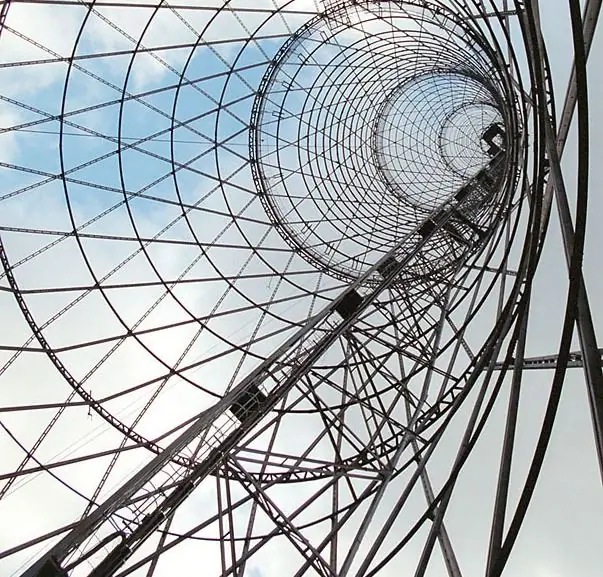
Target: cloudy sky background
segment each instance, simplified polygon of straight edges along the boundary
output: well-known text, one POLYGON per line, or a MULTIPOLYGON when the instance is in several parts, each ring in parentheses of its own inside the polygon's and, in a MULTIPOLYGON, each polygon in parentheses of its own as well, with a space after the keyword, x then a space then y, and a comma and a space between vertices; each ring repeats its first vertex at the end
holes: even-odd
MULTIPOLYGON (((552 577, 600 574, 603 503, 582 371, 569 370, 551 444, 532 505, 506 573, 552 577)), ((65 168, 59 166, 56 134, 8 131, 0 135, 2 177, 1 226, 44 230, 71 231, 60 179, 10 197, 4 195, 115 150, 113 140, 84 136, 65 137, 64 148, 65 168), (45 174, 31 174, 5 164, 33 168, 45 174)), ((506 399, 504 395, 464 471, 445 521, 465 576, 482 574, 506 399)), ((2 407, 65 401, 71 390, 45 356, 34 351, 16 356, 9 348, 27 343, 31 334, 8 291, 0 294, 1 398, 2 407)), ((217 166, 212 152, 193 163, 197 172, 178 171, 177 180, 183 202, 193 203, 202 197, 204 209, 224 213, 226 195, 233 211, 243 210, 252 186, 247 173, 235 173, 243 163, 236 153, 247 155, 247 135, 240 119, 250 112, 248 103, 232 107, 233 116, 221 119, 218 139, 232 137, 217 166), (224 195, 211 192, 225 178, 224 195)), ((0 504, 0 550, 72 521, 83 510, 82 499, 45 474, 20 477, 0 504)), ((140 253, 109 278, 116 284, 156 280, 150 261, 166 279, 176 279, 189 266, 188 278, 216 277, 216 272, 199 255, 189 229, 197 230, 208 243, 224 228, 227 217, 192 210, 187 226, 181 219, 171 226, 167 237, 187 241, 179 245, 151 243, 148 260, 140 253)), ((136 429, 152 439, 211 405, 237 368, 242 376, 255 361, 232 355, 185 372, 189 379, 206 387, 204 392, 173 376, 136 429)), ((1 62, 69 55, 85 10, 83 6, 13 5, 6 24, 47 48, 42 51, 12 34, 3 33, 0 45, 1 62)), ((596 35, 589 67, 591 115, 591 163, 588 229, 584 271, 599 339, 603 338, 603 280, 600 263, 603 168, 598 161, 603 121, 597 109, 603 95, 603 39, 596 35)), ((129 338, 97 370, 90 371, 117 341, 62 353, 61 359, 96 399, 165 374, 165 366, 129 338)), ((534 288, 526 356, 557 352, 568 283, 555 213, 534 288)), ((41 117, 11 102, 24 102, 51 115, 59 114, 65 63, 1 69, 0 123, 6 128, 41 117)), ((283 245, 275 231, 250 219, 265 220, 258 203, 245 211, 248 240, 232 228, 218 240, 226 246, 211 253, 223 274, 237 275, 250 252, 235 248, 263 238, 264 255, 271 266, 307 272, 302 287, 320 281, 330 300, 342 286, 317 275, 300 259, 287 263, 287 254, 269 250, 283 245)), ((63 412, 37 453, 42 463, 114 448, 122 436, 82 405, 63 412)), ((91 285, 91 277, 73 239, 67 239, 14 269, 21 288, 91 285)), ((54 348, 125 333, 97 291, 93 291, 47 328, 45 336, 54 348)), ((513 487, 515 499, 532 452, 553 373, 542 371, 525 374, 513 487)), ((198 327, 190 323, 146 335, 143 343, 169 367, 177 362, 189 342, 195 342, 181 363, 191 363, 229 348, 206 331, 196 338, 198 327)), ((161 327, 190 318, 172 298, 161 299, 161 286, 111 291, 111 302, 131 327, 158 298, 162 300, 141 323, 140 328, 161 327)), ((566 2, 555 0, 542 7, 542 19, 560 109, 572 56, 566 2)), ((56 411, 3 412, 0 445, 3 473, 16 469, 24 455, 8 432, 31 448, 56 411)), ((138 147, 150 153, 122 152, 126 190, 137 190, 166 173, 166 166, 151 154, 170 155, 168 133, 138 147)), ((124 107, 122 134, 143 137, 163 128, 169 131, 172 93, 148 96, 156 111, 130 101, 124 107)), ((76 223, 85 223, 120 201, 120 194, 72 183, 68 186, 76 223)), ((131 200, 132 219, 142 237, 151 237, 182 214, 173 203, 131 200)), ((218 548, 193 542, 175 548, 159 566, 158 574, 172 575, 175 568, 203 562, 208 574, 220 573, 218 548)), ((79 53, 131 50, 132 41, 95 15, 87 25, 79 53)), ((293 574, 300 558, 280 540, 246 566, 250 577, 293 574)), ((67 96, 68 111, 116 99, 115 90, 75 70, 67 96)), ((84 248, 99 279, 134 251, 130 242, 86 239, 84 248)), ((137 56, 128 87, 133 92, 149 91, 175 81, 175 74, 149 55, 137 56)), ((144 36, 147 47, 195 42, 195 35, 173 13, 163 12, 144 36)), ((217 282, 176 284, 174 292, 199 318, 210 314, 225 285, 217 282)), ((91 496, 110 460, 106 457, 60 468, 60 478, 91 496)), ((59 237, 5 230, 1 233, 11 263, 17 262, 59 237)), ((203 484, 178 515, 179 527, 190 527, 217 508, 215 485, 203 484)), ((220 81, 203 83, 204 95, 185 86, 175 117, 188 118, 208 109, 224 84, 220 81)), ((212 50, 201 47, 187 70, 188 78, 222 72, 234 51, 226 44, 212 50)), ((450 459, 456 452, 468 410, 459 412, 430 472, 435 486, 445 481, 450 459)), ((25 297, 35 319, 41 324, 83 292, 34 294, 25 297)), ((122 187, 115 155, 73 173, 74 177, 118 190, 122 187)), ((257 324, 257 311, 244 311, 212 322, 216 332, 245 342, 257 324)), ((322 425, 318 422, 291 418, 282 434, 291 453, 302 451, 322 425)), ((133 224, 123 205, 87 228, 90 233, 133 236, 133 224)), ((116 106, 74 116, 74 122, 100 134, 117 134, 116 106)), ((105 404, 105 408, 130 424, 151 396, 152 387, 105 404)), ((129 54, 82 63, 86 70, 121 86, 129 54)), ((128 35, 137 39, 151 11, 116 9, 105 13, 128 35)), ((150 456, 145 450, 124 453, 100 496, 106 495, 150 456)), ((191 158, 211 145, 181 127, 174 130, 176 159, 191 158)), ((238 285, 253 298, 267 300, 271 290, 284 298, 296 292, 267 278, 238 285)), ((576 187, 576 128, 570 134, 563 164, 571 201, 576 187)), ((245 35, 240 25, 229 18, 210 27, 203 37, 207 41, 245 35)), ((408 479, 404 475, 393 484, 366 540, 373 539, 393 500, 408 479)), ((297 486, 294 498, 288 486, 272 492, 286 510, 317 488, 297 486)), ((321 301, 293 305, 288 301, 276 309, 287 319, 321 309, 321 301)), ((413 566, 420 551, 420 542, 382 573, 395 575, 413 566)), ((183 66, 190 47, 161 53, 166 63, 178 71, 183 66)), ((172 179, 167 179, 149 192, 159 199, 176 200, 172 179)), ((10 575, 29 555, 0 560, 0 573, 10 575)), ((417 491, 406 510, 410 520, 422 512, 423 496, 417 491)), ((219 306, 225 311, 246 305, 244 297, 232 293, 219 306)), ((187 22, 199 32, 208 18, 200 11, 187 13, 187 22)), ((210 134, 216 115, 194 121, 195 129, 210 134)), ((259 334, 287 326, 285 322, 267 318, 259 334)), ((268 354, 283 335, 257 345, 258 354, 268 354)), ((256 259, 245 271, 267 274, 269 265, 256 259)), ((259 83, 264 67, 243 75, 250 85, 259 83)), ((270 57, 283 39, 273 39, 260 45, 270 57)), ((256 45, 246 54, 247 64, 265 57, 256 45)), ((310 519, 330 504, 323 498, 305 515, 310 519)), ((234 98, 250 89, 233 81, 228 96, 234 98)), ((469 337, 477 344, 489 327, 485 321, 469 337)), ((286 22, 293 30, 308 17, 289 15, 286 22)), ((339 545, 344 551, 353 536, 353 523, 339 545)), ((401 519, 390 540, 394 543, 408 519, 401 519)), ((50 122, 32 128, 56 131, 58 123, 50 122)), ((441 575, 444 567, 436 561, 428 574, 441 575)), ((313 11, 313 2, 299 2, 300 9, 313 11)), ((246 25, 254 29, 256 16, 246 15, 246 25)), ((271 523, 260 515, 256 530, 271 523)), ((239 510, 241 524, 250 510, 239 510)), ((274 30, 284 33, 282 22, 274 30)), ((40 347, 35 339, 27 346, 40 347)))

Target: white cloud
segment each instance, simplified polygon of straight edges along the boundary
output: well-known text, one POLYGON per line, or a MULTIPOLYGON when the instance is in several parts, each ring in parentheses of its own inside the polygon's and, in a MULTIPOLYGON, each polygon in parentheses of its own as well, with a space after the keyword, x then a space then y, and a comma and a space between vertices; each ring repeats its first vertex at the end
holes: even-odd
MULTIPOLYGON (((518 575, 530 568, 539 577, 558 577, 547 563, 554 545, 561 566, 581 565, 579 575, 598 575, 598 522, 589 517, 602 509, 591 455, 584 447, 591 441, 586 406, 579 373, 570 373, 562 417, 545 478, 545 486, 515 559, 518 575), (573 536, 572 550, 565 550, 564 542, 573 536), (588 530, 575 531, 578 522, 588 530)), ((485 548, 489 526, 484 515, 491 507, 505 404, 500 402, 484 439, 469 465, 449 518, 451 535, 460 559, 479 573, 484 561, 475 554, 476 543, 485 548)), ((83 509, 80 501, 45 472, 0 503, 0 519, 19 518, 19 523, 0 523, 0 550, 74 518, 83 509)), ((95 414, 89 419, 86 406, 67 410, 37 454, 43 462, 115 448, 121 436, 95 414)), ((33 352, 21 355, 1 378, 0 406, 65 400, 70 389, 45 357, 33 352)), ((56 52, 68 55, 85 8, 76 10, 15 3, 9 15, 9 24, 56 52)), ((99 294, 92 294, 47 328, 47 336, 54 347, 121 333, 122 329, 99 294)), ((92 282, 75 242, 71 238, 15 270, 20 284, 30 288, 92 282)), ((164 373, 164 369, 130 338, 85 384, 97 398, 164 373)), ((562 312, 564 271, 557 248, 545 254, 549 268, 538 280, 530 345, 553 353, 558 331, 541 329, 548 320, 555 325, 562 312)), ((68 230, 62 187, 48 186, 0 206, 2 224, 68 230)), ((211 402, 211 398, 175 378, 139 426, 139 431, 150 437, 162 433, 211 402)), ((522 443, 516 466, 522 471, 530 455, 550 376, 527 374, 522 412, 522 443)), ((302 557, 281 537, 262 550, 247 566, 250 577, 292 576, 302 557)), ((220 573, 219 551, 213 542, 189 542, 175 548, 159 565, 159 574, 173 576, 175 567, 199 567, 200 559, 207 574, 220 573)), ((61 64, 20 70, 21 79, 9 86, 9 93, 28 102, 36 99, 35 91, 58 85, 66 68, 61 64)), ((209 478, 178 513, 174 526, 182 530, 194 526, 217 509, 215 479, 209 478)), ((129 324, 136 322, 161 292, 162 288, 112 290, 110 300, 129 324)), ((133 250, 134 242, 85 240, 92 268, 102 277, 133 250)), ((31 446, 49 421, 54 411, 0 413, 3 421, 26 446, 31 446)), ((149 348, 170 364, 178 358, 196 330, 195 325, 142 337, 149 348)), ((189 41, 195 37, 166 9, 155 18, 143 41, 148 46, 189 41)), ((165 278, 175 279, 198 250, 184 245, 155 245, 150 249, 153 261, 165 278)), ((323 425, 310 418, 290 417, 278 441, 282 452, 302 452, 323 425)), ((22 344, 29 334, 11 295, 0 292, 0 343, 22 344)), ((132 43, 94 16, 87 26, 82 50, 131 49, 132 43)), ((106 458, 56 470, 62 478, 90 495, 108 463, 106 458)), ((199 315, 211 311, 224 286, 190 284, 177 286, 177 296, 199 315)), ((153 235, 179 211, 154 202, 152 209, 133 203, 134 217, 143 234, 153 235)), ((458 446, 467 414, 461 413, 431 470, 436 490, 446 478, 451 457, 458 446)), ((137 58, 133 87, 161 86, 173 74, 149 55, 137 58)), ((72 188, 69 193, 86 200, 75 205, 77 223, 102 213, 109 198, 120 199, 116 194, 72 188)), ((50 154, 45 147, 42 158, 21 154, 25 145, 36 148, 38 140, 21 140, 9 132, 0 141, 2 160, 27 162, 34 168, 50 154)), ((228 358, 188 374, 199 383, 219 392, 235 368, 228 358)), ((316 490, 321 482, 275 487, 267 493, 289 512, 316 490)), ((140 35, 150 11, 117 7, 103 12, 134 38, 140 35)), ((110 344, 60 355, 69 368, 80 378, 93 368, 110 344)), ((37 320, 46 320, 68 303, 77 293, 26 297, 37 320)), ((12 262, 51 240, 46 235, 5 234, 7 247, 12 262)), ((142 254, 138 256, 107 282, 150 281, 157 279, 142 254)), ((187 317, 180 307, 168 296, 140 327, 159 327, 187 317)), ((143 449, 121 457, 105 489, 105 495, 151 455, 143 449)), ((151 393, 145 390, 106 405, 127 423, 131 423, 151 393)), ((0 51, 8 59, 49 57, 45 52, 3 34, 0 51)), ((132 234, 127 213, 119 209, 88 230, 110 234, 132 234)), ((408 478, 404 476, 390 487, 366 539, 373 540, 408 478)), ((423 511, 423 494, 414 492, 406 515, 401 515, 386 545, 393 546, 410 521, 423 511)), ((249 314, 213 323, 225 336, 243 339, 254 325, 246 326, 249 314)), ((197 341, 183 363, 193 362, 221 349, 216 339, 205 335, 197 341)), ((21 450, 0 430, 4 472, 16 466, 22 457, 21 450)), ((340 558, 351 548, 364 508, 341 535, 340 558)), ((412 567, 421 550, 414 546, 383 575, 400 575, 401 568, 412 567)), ((312 520, 329 509, 332 495, 328 493, 299 517, 312 520)), ((218 264, 224 271, 239 270, 241 255, 230 250, 218 264)), ((96 80, 78 85, 81 102, 94 103, 96 80)), ((126 59, 115 58, 114 64, 102 63, 103 73, 120 79, 126 59)), ((202 241, 212 239, 214 223, 193 217, 202 241)), ((243 534, 250 509, 243 506, 233 514, 237 533, 243 534)), ((23 121, 20 114, 8 108, 0 112, 0 125, 7 126, 23 121)), ((266 278, 244 286, 248 293, 269 296, 266 278)), ((153 159, 130 164, 130 173, 153 168, 153 159)), ((360 436, 366 424, 360 412, 349 420, 360 436)), ((274 524, 263 514, 258 514, 256 530, 269 530, 274 524)), ((89 154, 85 139, 68 150, 75 156, 89 154)), ((182 54, 166 53, 166 61, 177 68, 183 64, 182 54)), ((216 275, 207 265, 197 265, 190 276, 216 275)), ((317 542, 326 532, 325 525, 304 532, 317 542)), ((193 199, 203 191, 183 181, 184 194, 193 199)), ((190 241, 184 227, 176 226, 166 234, 190 241)), ((113 116, 98 114, 93 125, 104 129, 113 116)), ((330 456, 322 445, 311 454, 315 458, 330 456)), ((214 198, 206 204, 217 211, 225 206, 214 198)), ((246 493, 233 483, 233 499, 246 493)), ((200 30, 204 16, 199 13, 193 27, 200 30)), ((474 340, 482 339, 482 327, 475 327, 474 340)), ((228 306, 240 306, 243 300, 234 296, 228 306)), ((215 35, 240 32, 216 28, 215 35)), ((231 231, 222 240, 241 240, 231 231)), ((233 204, 243 195, 232 188, 233 204)), ((204 534, 216 536, 216 523, 204 534)), ((165 198, 175 199, 170 183, 165 198)), ((89 115, 76 120, 91 126, 89 115)), ((595 290, 594 301, 600 310, 600 297, 595 290)), ((87 175, 100 180, 101 171, 87 175)), ((102 169, 117 170, 109 162, 102 169)), ((250 224, 250 234, 261 236, 250 224)), ((3 362, 13 355, 3 351, 3 362)), ((111 98, 103 93, 96 102, 111 98)), ((221 497, 228 498, 222 482, 221 497)), ((359 558, 368 551, 363 544, 359 558)), ((430 574, 443 570, 435 565, 430 574)), ((361 489, 363 481, 352 481, 361 489)))

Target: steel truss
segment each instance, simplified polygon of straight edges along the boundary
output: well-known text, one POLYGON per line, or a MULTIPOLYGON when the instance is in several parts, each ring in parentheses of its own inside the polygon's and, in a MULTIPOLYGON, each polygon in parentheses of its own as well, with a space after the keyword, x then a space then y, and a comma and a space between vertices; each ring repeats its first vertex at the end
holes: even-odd
POLYGON ((1 477, 0 506, 36 478, 51 480, 67 496, 69 522, 36 520, 0 554, 23 577, 174 574, 203 558, 208 574, 367 576, 413 571, 415 575, 466 575, 467 555, 458 544, 458 507, 468 496, 462 477, 488 424, 502 415, 494 508, 486 517, 485 576, 502 575, 527 511, 550 438, 566 369, 584 368, 600 468, 603 464, 603 374, 582 268, 588 183, 588 123, 586 65, 601 3, 587 0, 583 18, 570 0, 576 59, 558 129, 552 79, 536 2, 420 1, 329 2, 312 8, 295 0, 258 6, 104 2, 13 1, 1 4, 0 55, 6 38, 18 38, 29 51, 10 48, 0 71, 26 82, 28 70, 64 66, 64 83, 55 108, 15 89, 0 98, 21 114, 2 134, 58 136, 59 161, 55 167, 46 157, 1 159, 12 180, 0 198, 12 216, 0 224, 1 287, 27 331, 0 348, 7 356, 0 374, 27 376, 29 358, 44 357, 52 394, 2 398, 0 422, 8 438, 23 452, 1 477), (549 227, 554 197, 560 218, 569 282, 561 344, 556 355, 526 356, 535 275, 549 227), (512 486, 525 369, 555 369, 528 474, 512 486), (80 17, 71 49, 32 37, 10 17, 14 6, 59 7, 80 17), (576 106, 579 137, 577 205, 574 224, 560 163, 576 106), (13 209, 41 190, 51 196, 59 186, 64 220, 24 216, 13 209), (66 452, 64 435, 82 411, 97 422, 104 440, 66 452), (56 282, 41 272, 67 246, 76 273, 56 282), (10 417, 45 415, 26 435, 10 417), (125 10, 148 18, 135 36, 125 10), (577 326, 581 350, 570 352, 573 325, 577 326), (84 328, 72 321, 76 312, 92 316, 84 328), (94 191, 99 206, 89 206, 81 191, 94 191), (92 86, 99 100, 78 100, 92 86), (106 128, 114 110, 118 132, 106 128), (511 488, 521 495, 511 510, 511 488))

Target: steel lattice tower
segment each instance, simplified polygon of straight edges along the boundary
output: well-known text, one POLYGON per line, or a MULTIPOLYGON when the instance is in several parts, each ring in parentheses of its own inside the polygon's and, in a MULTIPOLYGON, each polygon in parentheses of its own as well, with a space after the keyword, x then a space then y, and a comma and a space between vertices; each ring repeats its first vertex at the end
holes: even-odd
POLYGON ((583 375, 584 415, 594 433, 592 462, 603 468, 603 378, 599 348, 582 269, 586 232, 589 156, 587 66, 601 1, 569 2, 574 62, 565 100, 557 99, 537 1, 415 0, 134 1, 4 0, 0 13, 1 137, 0 245, 2 341, 0 416, 3 468, 0 498, 2 573, 31 577, 165 575, 451 576, 504 574, 532 499, 552 434, 567 368, 583 375), (557 257, 565 284, 554 350, 543 356, 528 354, 538 323, 530 312, 540 297, 535 280, 554 226, 566 253, 557 257), (577 178, 560 163, 575 115, 577 178), (537 410, 526 383, 535 374, 547 375, 537 410))

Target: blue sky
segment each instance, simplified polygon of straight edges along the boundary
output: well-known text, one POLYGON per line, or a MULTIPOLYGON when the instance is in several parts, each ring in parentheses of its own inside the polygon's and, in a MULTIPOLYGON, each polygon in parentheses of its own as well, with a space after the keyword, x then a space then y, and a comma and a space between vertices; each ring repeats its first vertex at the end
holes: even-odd
MULTIPOLYGON (((159 330, 140 337, 144 346, 129 339, 97 367, 117 341, 60 353, 62 361, 97 399, 164 374, 167 365, 194 363, 230 349, 223 339, 245 343, 256 332, 267 337, 252 350, 265 356, 287 332, 269 338, 270 332, 300 321, 343 288, 342 283, 317 272, 298 256, 292 256, 255 195, 248 159, 248 132, 244 130, 265 65, 245 68, 274 55, 283 41, 281 37, 248 45, 239 58, 240 43, 198 48, 184 73, 188 80, 219 74, 235 61, 241 77, 230 77, 223 102, 246 98, 228 108, 238 119, 221 110, 217 134, 215 112, 187 124, 213 141, 236 136, 216 154, 212 151, 171 176, 168 163, 151 155, 171 159, 170 124, 176 90, 163 90, 143 98, 155 111, 132 98, 123 106, 122 145, 166 129, 165 135, 121 152, 123 184, 117 154, 71 173, 67 189, 78 225, 95 218, 123 200, 122 187, 133 193, 168 175, 144 193, 168 202, 136 198, 129 199, 130 214, 122 204, 84 229, 90 233, 133 237, 133 221, 142 237, 151 237, 168 227, 160 238, 178 240, 180 244, 151 243, 121 266, 139 246, 128 240, 81 239, 95 276, 119 286, 106 292, 125 324, 159 330), (250 309, 206 322, 222 338, 189 322, 191 313, 200 317, 243 307, 250 309), (281 298, 260 321, 249 303, 281 298), (152 267, 175 285, 167 299, 152 267), (221 302, 226 284, 217 273, 241 279, 221 302), (183 219, 177 192, 187 206, 199 202, 205 210, 193 210, 183 219), (208 260, 194 243, 211 243, 220 236, 208 260), (318 297, 292 298, 318 286, 326 292, 318 297), (185 270, 184 279, 216 278, 207 282, 175 282, 185 270), (144 288, 123 289, 120 284, 156 283, 144 288), (243 214, 238 229, 227 212, 243 214), (264 238, 258 255, 248 248, 264 238), (186 323, 177 328, 161 328, 176 322, 186 323), (77 179, 112 190, 78 183, 77 179)), ((600 573, 600 514, 603 509, 583 379, 579 369, 569 372, 558 423, 532 508, 507 573, 559 577, 572 573, 588 576, 600 573)), ((13 265, 21 288, 79 286, 77 291, 25 295, 36 321, 44 324, 81 294, 85 296, 44 330, 54 347, 122 335, 125 329, 98 291, 85 292, 93 280, 72 237, 29 259, 29 255, 60 237, 55 235, 0 231, 13 265)), ((57 134, 22 131, 0 135, 0 161, 43 173, 1 168, 0 226, 66 232, 73 230, 66 210, 57 134), (49 183, 10 197, 4 195, 47 178, 49 183)), ((446 520, 467 575, 479 574, 488 524, 480 513, 491 508, 505 400, 499 401, 493 421, 463 474, 464 485, 446 520)), ((213 396, 185 382, 185 377, 214 394, 222 393, 231 377, 243 374, 258 361, 235 352, 168 380, 157 401, 137 426, 143 435, 154 436, 170 429, 213 402, 213 396)), ((591 191, 584 271, 599 335, 603 338, 603 282, 600 261, 603 170, 597 161, 603 125, 597 106, 603 94, 602 42, 597 34, 589 68, 591 107, 591 191)), ((556 218, 553 214, 549 239, 536 280, 526 354, 553 354, 558 346, 567 281, 556 218)), ((28 519, 21 528, 0 527, 0 549, 72 519, 82 502, 57 482, 42 474, 22 483, 24 488, 11 494, 3 514, 28 519), (51 508, 41 514, 46 500, 51 508)), ((15 351, 1 350, 2 406, 64 401, 70 390, 47 359, 35 351, 12 359, 15 351)), ((49 462, 68 454, 76 456, 117 447, 119 434, 84 406, 69 409, 40 449, 39 458, 49 462)), ((53 115, 60 114, 66 64, 62 63, 0 68, 0 87, 6 97, 53 115)), ((55 52, 68 57, 85 8, 14 4, 7 23, 55 52)), ((551 376, 547 371, 526 375, 513 491, 515 498, 532 451, 551 376)), ((543 27, 551 58, 559 109, 572 59, 566 1, 543 4, 543 27)), ((66 124, 62 150, 66 171, 116 150, 116 143, 98 136, 81 136, 82 130, 66 124)), ((176 119, 186 121, 214 108, 212 100, 222 98, 224 76, 182 87, 175 110, 176 119)), ((67 89, 66 111, 107 103, 120 94, 89 75, 73 70, 67 89)), ((133 93, 149 92, 178 82, 179 76, 148 56, 137 57, 127 88, 133 93)), ((131 48, 132 42, 93 15, 84 29, 78 54, 131 48)), ((149 27, 144 44, 154 46, 193 42, 196 35, 168 10, 149 27)), ((252 577, 290 574, 299 553, 276 542, 245 573, 252 577)), ((0 345, 20 346, 31 336, 10 294, 0 291, 0 312, 7 321, 0 330, 0 345)), ((3 422, 27 447, 32 445, 53 414, 0 413, 3 422)), ((61 469, 61 478, 91 495, 108 462, 100 459, 61 469)), ((102 135, 117 136, 119 105, 71 116, 69 120, 102 135)), ((87 71, 122 87, 130 55, 77 61, 87 71)), ((175 160, 185 164, 210 147, 205 138, 182 126, 173 131, 175 160)), ((323 423, 291 419, 280 442, 284 450, 304 450, 323 423)), ((430 472, 436 485, 446 479, 449 455, 454 455, 467 413, 462 411, 430 472)), ((133 37, 139 35, 151 10, 114 8, 100 11, 133 37)), ((53 57, 3 32, 0 47, 1 62, 53 57)), ((152 395, 152 386, 131 396, 106 403, 124 422, 132 423, 152 395)), ((215 488, 204 485, 177 522, 183 527, 193 525, 199 510, 213 511, 216 506, 215 488)), ((225 14, 205 31, 205 41, 246 36, 240 22, 225 14)), ((141 450, 123 455, 103 495, 150 457, 141 450)), ((0 118, 5 127, 39 119, 40 114, 0 100, 0 118)), ((572 202, 576 180, 576 129, 571 133, 563 163, 572 202)), ((23 454, 3 429, 0 445, 9 467, 16 467, 23 454)), ((292 509, 302 494, 315 488, 300 485, 294 499, 290 488, 273 489, 285 509, 292 509)), ((180 73, 191 48, 156 52, 180 73)), ((175 564, 200 559, 192 542, 171 552, 175 564)), ((466 339, 476 349, 491 325, 476 322, 466 339)), ((198 33, 206 22, 209 13, 180 10, 198 33)), ((393 575, 413 564, 414 547, 392 567, 393 575)), ((286 35, 285 23, 274 20, 261 30, 286 35)), ((249 29, 256 29, 261 17, 241 12, 241 19, 249 29)), ((55 120, 30 127, 37 131, 56 131, 60 123, 55 120)), ((219 557, 212 549, 207 558, 208 567, 219 572, 219 557)), ((409 506, 409 512, 420 514, 423 505, 421 493, 409 506)), ((286 23, 293 30, 308 16, 289 15, 286 23)), ((310 518, 329 504, 319 500, 305 518, 310 518)), ((234 521, 243 527, 249 510, 240 509, 234 521)), ((405 483, 402 477, 387 497, 393 500, 405 483)), ((272 522, 260 515, 257 526, 268 529, 272 522)), ((322 528, 308 531, 308 536, 320 540, 322 528)), ((496 305, 491 303, 483 317, 491 320, 496 305)), ((313 10, 313 2, 297 2, 302 10, 313 10)), ((388 510, 380 510, 376 520, 384 520, 388 510)), ((352 546, 345 534, 341 548, 352 546)), ((402 518, 391 539, 402 531, 402 518)), ((360 413, 351 422, 363 423, 360 413)))

